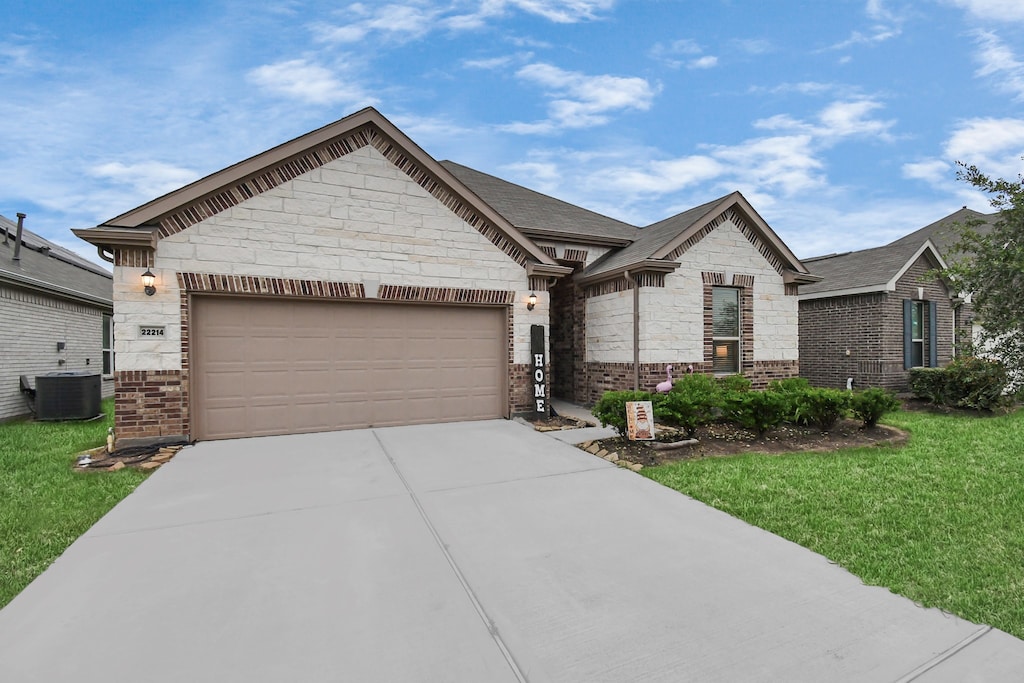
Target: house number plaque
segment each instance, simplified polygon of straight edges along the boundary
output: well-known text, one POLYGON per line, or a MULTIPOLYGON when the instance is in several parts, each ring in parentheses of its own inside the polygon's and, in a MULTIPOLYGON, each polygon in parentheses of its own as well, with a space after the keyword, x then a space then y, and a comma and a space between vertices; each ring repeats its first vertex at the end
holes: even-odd
POLYGON ((165 326, 139 326, 139 337, 165 337, 165 326))

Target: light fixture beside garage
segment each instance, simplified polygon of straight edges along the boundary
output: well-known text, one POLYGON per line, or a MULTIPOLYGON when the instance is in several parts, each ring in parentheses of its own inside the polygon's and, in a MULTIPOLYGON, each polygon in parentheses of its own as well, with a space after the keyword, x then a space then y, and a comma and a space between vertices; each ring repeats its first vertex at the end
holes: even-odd
POLYGON ((535 293, 531 292, 528 298, 527 309, 531 311, 535 308, 537 301, 537 297, 535 293))
POLYGON ((154 285, 155 281, 155 276, 148 268, 141 276, 144 286, 145 295, 151 296, 155 294, 156 290, 154 285))

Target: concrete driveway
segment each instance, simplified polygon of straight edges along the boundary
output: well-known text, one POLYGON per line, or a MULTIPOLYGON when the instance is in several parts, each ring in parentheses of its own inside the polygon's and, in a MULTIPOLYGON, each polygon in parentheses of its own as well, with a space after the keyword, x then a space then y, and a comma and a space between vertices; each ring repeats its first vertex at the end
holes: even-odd
POLYGON ((1018 680, 1024 668, 1024 643, 1001 632, 918 606, 883 589, 870 587, 813 553, 514 422, 492 421, 202 443, 184 450, 75 543, 52 567, 0 613, 0 681, 28 681, 275 681, 899 681, 1018 680))

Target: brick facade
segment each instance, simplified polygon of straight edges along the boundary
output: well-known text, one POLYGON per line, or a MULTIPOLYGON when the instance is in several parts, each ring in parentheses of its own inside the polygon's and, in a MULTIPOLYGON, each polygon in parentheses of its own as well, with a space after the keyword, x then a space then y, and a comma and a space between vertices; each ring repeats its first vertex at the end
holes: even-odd
MULTIPOLYGON (((925 279, 932 266, 923 254, 897 282, 895 291, 869 293, 804 300, 800 302, 800 373, 814 386, 845 388, 847 379, 852 377, 856 388, 879 386, 898 392, 908 390, 907 373, 904 368, 903 303, 904 299, 919 300, 919 288, 923 289, 923 301, 934 301, 936 305, 936 353, 939 366, 947 364, 953 356, 954 336, 954 317, 949 291, 938 278, 925 279)), ((926 366, 930 355, 929 340, 926 332, 923 354, 926 366)), ((928 309, 926 305, 924 329, 929 330, 928 309)))
POLYGON ((188 406, 188 384, 181 371, 156 370, 152 371, 119 371, 115 373, 116 390, 115 395, 115 430, 119 440, 131 442, 152 441, 174 441, 187 439, 190 432, 188 406))
MULTIPOLYGON (((589 405, 596 403, 605 391, 633 390, 633 363, 588 363, 586 368, 588 380, 588 390, 580 402, 589 405)), ((764 389, 771 380, 799 376, 800 361, 755 361, 742 374, 749 379, 755 389, 764 389)), ((664 364, 640 364, 639 379, 640 390, 653 392, 657 384, 666 380, 666 368, 664 364)), ((687 367, 692 365, 696 373, 712 374, 711 363, 679 361, 673 364, 673 378, 677 379, 686 372, 687 367)))

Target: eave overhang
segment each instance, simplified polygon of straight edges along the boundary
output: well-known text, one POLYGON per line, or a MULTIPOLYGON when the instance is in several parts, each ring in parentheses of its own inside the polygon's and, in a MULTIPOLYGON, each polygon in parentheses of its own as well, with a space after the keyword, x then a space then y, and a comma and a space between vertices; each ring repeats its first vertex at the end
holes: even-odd
POLYGON ((0 282, 26 289, 53 297, 87 304, 100 308, 112 310, 113 304, 112 300, 79 291, 8 271, 0 271, 0 282))
POLYGON ((523 235, 535 239, 597 246, 620 247, 628 246, 633 240, 626 238, 618 238, 565 232, 540 228, 524 227, 520 226, 519 230, 523 235))
POLYGON ((641 273, 672 273, 681 266, 681 262, 656 259, 646 259, 596 274, 588 275, 581 273, 574 278, 577 284, 584 286, 590 285, 609 280, 613 280, 622 277, 628 272, 631 277, 641 273))
POLYGON ((154 250, 158 240, 159 227, 155 226, 125 227, 119 227, 104 224, 93 228, 79 229, 72 229, 73 233, 80 238, 100 248, 110 251, 116 248, 138 248, 154 250))

